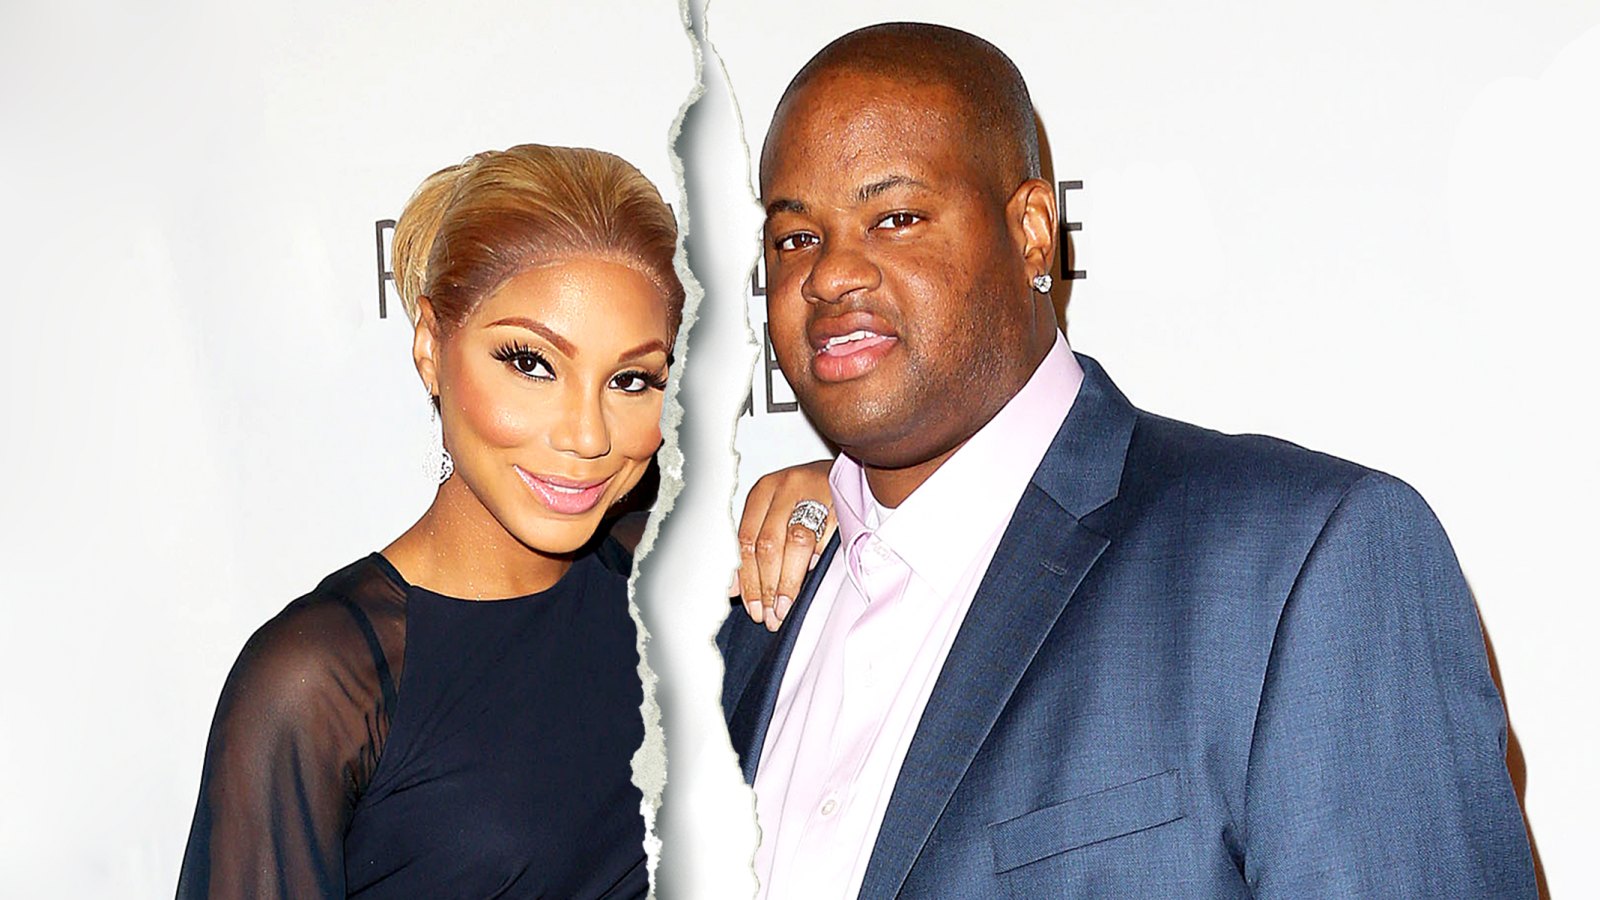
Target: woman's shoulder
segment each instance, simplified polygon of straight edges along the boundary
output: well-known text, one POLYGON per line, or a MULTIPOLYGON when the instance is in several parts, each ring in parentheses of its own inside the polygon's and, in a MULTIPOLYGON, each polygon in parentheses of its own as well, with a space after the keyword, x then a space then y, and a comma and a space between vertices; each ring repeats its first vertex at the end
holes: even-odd
POLYGON ((335 572, 257 629, 245 644, 224 685, 208 741, 199 799, 180 878, 179 897, 212 895, 214 885, 235 885, 223 892, 278 896, 344 896, 341 844, 355 802, 369 784, 387 736, 404 637, 405 592, 390 579, 380 563, 371 556, 335 572))
POLYGON ((341 706, 359 698, 360 706, 377 698, 394 679, 404 645, 405 594, 376 553, 328 575, 311 591, 293 601, 254 632, 245 645, 229 677, 228 691, 238 701, 248 702, 260 712, 271 709, 294 709, 338 699, 341 706))

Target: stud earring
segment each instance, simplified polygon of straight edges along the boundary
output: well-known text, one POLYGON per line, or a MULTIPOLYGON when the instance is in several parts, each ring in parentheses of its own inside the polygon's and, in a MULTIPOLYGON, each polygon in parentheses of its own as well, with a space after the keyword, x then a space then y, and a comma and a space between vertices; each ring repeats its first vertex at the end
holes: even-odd
POLYGON ((1033 277, 1032 282, 1033 289, 1041 294, 1046 294, 1050 292, 1053 284, 1053 278, 1047 273, 1042 273, 1033 277))

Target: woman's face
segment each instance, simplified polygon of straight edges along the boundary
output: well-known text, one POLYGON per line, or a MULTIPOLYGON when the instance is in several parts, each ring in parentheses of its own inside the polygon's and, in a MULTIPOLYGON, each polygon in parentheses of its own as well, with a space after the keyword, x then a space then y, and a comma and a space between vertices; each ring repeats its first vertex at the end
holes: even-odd
POLYGON ((638 482, 662 440, 659 424, 668 365, 668 320, 665 302, 651 281, 629 266, 590 257, 579 257, 522 272, 478 305, 433 354, 445 444, 455 461, 455 474, 508 532, 533 550, 557 554, 575 551, 594 534, 605 511, 638 482))

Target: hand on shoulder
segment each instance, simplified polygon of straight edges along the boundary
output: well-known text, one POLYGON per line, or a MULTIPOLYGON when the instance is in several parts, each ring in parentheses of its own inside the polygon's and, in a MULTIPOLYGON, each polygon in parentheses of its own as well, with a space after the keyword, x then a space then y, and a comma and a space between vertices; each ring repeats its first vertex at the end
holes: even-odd
POLYGON ((813 569, 837 527, 828 477, 833 460, 820 460, 774 471, 760 478, 749 491, 738 528, 740 565, 729 595, 740 597, 751 620, 764 625, 775 632, 790 609, 807 574, 813 569), (802 522, 792 521, 797 504, 811 499, 827 508, 820 535, 802 522))

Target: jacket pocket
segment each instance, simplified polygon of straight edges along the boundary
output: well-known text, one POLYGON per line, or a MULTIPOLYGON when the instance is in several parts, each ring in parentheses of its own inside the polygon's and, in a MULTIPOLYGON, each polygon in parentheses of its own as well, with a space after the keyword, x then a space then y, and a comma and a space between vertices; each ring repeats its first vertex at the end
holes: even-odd
POLYGON ((1057 803, 990 826, 995 872, 1002 873, 1071 850, 1156 827, 1183 817, 1179 771, 1173 769, 1117 786, 1057 803))

